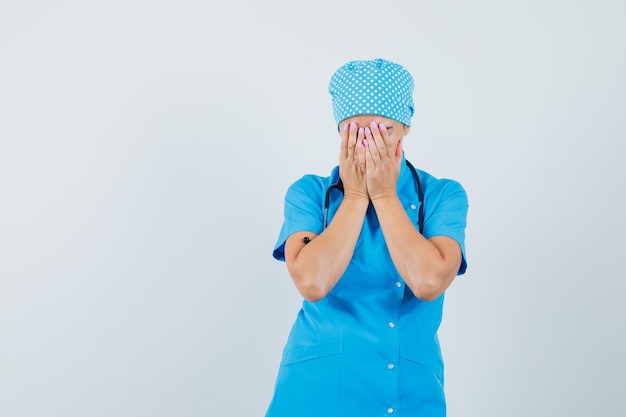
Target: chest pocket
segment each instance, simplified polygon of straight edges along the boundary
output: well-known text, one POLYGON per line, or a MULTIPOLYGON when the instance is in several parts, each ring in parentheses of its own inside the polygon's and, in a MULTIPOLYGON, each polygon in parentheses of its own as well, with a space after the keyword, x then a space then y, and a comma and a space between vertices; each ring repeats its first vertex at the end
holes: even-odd
POLYGON ((315 345, 307 346, 302 346, 286 351, 283 358, 283 366, 287 366, 296 363, 323 358, 326 357, 341 354, 343 350, 343 345, 341 340, 332 340, 334 341, 323 342, 315 345))

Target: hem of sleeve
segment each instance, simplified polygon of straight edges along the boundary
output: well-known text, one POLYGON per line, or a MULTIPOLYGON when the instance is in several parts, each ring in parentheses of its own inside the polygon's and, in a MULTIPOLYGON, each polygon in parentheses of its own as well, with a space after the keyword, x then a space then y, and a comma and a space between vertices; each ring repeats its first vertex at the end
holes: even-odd
POLYGON ((274 258, 279 261, 285 261, 284 250, 285 244, 288 237, 295 233, 303 231, 307 231, 319 235, 321 232, 321 230, 317 230, 317 227, 313 225, 303 225, 305 226, 296 227, 292 230, 286 233, 281 233, 281 237, 279 239, 275 248, 272 253, 274 258))
POLYGON ((442 236, 450 238, 454 240, 459 246, 461 250, 462 260, 458 271, 456 275, 459 276, 465 273, 467 268, 467 264, 464 244, 462 244, 460 239, 452 234, 440 233, 433 234, 435 235, 423 236, 427 239, 437 236, 442 236))

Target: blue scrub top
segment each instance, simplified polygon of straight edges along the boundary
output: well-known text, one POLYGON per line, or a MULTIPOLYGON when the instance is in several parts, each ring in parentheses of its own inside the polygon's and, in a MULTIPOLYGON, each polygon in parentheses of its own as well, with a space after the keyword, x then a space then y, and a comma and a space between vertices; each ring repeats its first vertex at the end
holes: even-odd
MULTIPOLYGON (((441 321, 444 295, 429 303, 416 298, 397 272, 386 246, 374 209, 370 205, 351 261, 345 273, 326 297, 314 303, 304 300, 285 346, 272 401, 267 412, 266 417, 383 416, 446 416, 443 386, 443 365, 437 333, 441 321)), ((417 171, 424 188, 425 215, 423 237, 447 236, 459 242, 463 258, 458 274, 464 274, 466 267, 464 240, 468 204, 466 192, 458 182, 446 179, 438 179, 423 171, 417 171)), ((300 231, 323 232, 323 207, 326 190, 339 179, 337 166, 328 177, 306 175, 294 183, 288 190, 285 201, 285 219, 273 254, 276 259, 284 261, 284 243, 291 234, 300 231)), ((397 188, 398 196, 417 229, 419 202, 410 168, 403 162, 397 188)), ((340 191, 332 191, 329 213, 329 224, 343 197, 340 191)))

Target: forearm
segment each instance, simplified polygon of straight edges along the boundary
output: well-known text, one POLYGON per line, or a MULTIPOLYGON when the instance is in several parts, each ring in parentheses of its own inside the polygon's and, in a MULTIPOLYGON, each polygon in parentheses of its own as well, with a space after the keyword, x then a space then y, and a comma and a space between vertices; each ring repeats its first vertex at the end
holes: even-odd
MULTIPOLYGON (((316 301, 324 297, 334 287, 345 271, 351 261, 357 241, 361 231, 369 202, 367 198, 358 198, 344 197, 331 222, 326 229, 307 244, 294 249, 300 249, 296 256, 287 262, 287 266, 294 282, 300 293, 309 301, 316 301)), ((295 247, 300 242, 294 242, 295 247)))
POLYGON ((406 213, 404 208, 397 196, 389 196, 372 200, 389 251, 393 262, 397 270, 416 297, 426 300, 433 300, 443 293, 455 277, 458 264, 454 270, 455 259, 446 259, 440 250, 430 241, 422 236, 406 213))

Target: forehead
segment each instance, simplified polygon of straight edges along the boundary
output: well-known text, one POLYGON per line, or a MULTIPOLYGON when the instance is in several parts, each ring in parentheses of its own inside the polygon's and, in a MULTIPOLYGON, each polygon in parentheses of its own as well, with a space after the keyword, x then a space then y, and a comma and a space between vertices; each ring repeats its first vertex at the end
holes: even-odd
POLYGON ((359 126, 365 126, 369 125, 373 122, 379 124, 383 124, 388 127, 392 126, 397 127, 402 124, 392 119, 387 118, 382 116, 370 114, 360 115, 354 116, 344 120, 341 124, 355 122, 359 126))

